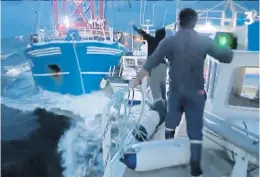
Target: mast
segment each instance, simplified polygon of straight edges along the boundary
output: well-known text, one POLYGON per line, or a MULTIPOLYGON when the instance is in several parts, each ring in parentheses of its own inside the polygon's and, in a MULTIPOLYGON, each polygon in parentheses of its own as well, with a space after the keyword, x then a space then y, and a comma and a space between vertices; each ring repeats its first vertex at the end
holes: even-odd
POLYGON ((41 5, 41 1, 38 0, 38 10, 34 13, 36 13, 36 20, 34 28, 34 32, 36 33, 39 27, 40 15, 41 5))
POLYGON ((94 13, 94 0, 90 0, 90 4, 91 14, 91 19, 93 20, 95 18, 94 13))
POLYGON ((67 14, 66 9, 67 11, 66 7, 67 8, 66 4, 66 0, 63 0, 63 13, 66 17, 67 14))
POLYGON ((58 1, 57 0, 53 0, 53 4, 54 12, 55 23, 56 29, 58 28, 59 20, 59 16, 58 5, 58 1))
POLYGON ((52 0, 53 4, 54 15, 55 27, 56 31, 58 31, 58 35, 64 35, 69 28, 81 30, 86 29, 101 29, 105 27, 104 10, 103 6, 104 0, 99 0, 99 5, 98 9, 99 13, 95 17, 95 5, 94 0, 52 0), (67 11, 68 8, 72 9, 72 12, 67 11))
POLYGON ((104 19, 103 14, 103 0, 100 0, 99 3, 99 19, 104 19))
POLYGON ((151 20, 146 19, 145 21, 147 22, 145 24, 141 24, 142 28, 143 26, 144 28, 146 32, 146 33, 150 33, 151 32, 150 27, 154 26, 153 25, 151 22, 150 24, 151 20))

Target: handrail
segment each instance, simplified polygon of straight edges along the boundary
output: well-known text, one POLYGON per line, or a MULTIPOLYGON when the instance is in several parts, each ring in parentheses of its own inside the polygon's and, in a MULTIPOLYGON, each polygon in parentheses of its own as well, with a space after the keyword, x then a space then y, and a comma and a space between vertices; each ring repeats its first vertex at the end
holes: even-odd
POLYGON ((103 130, 102 139, 103 157, 103 163, 104 171, 104 175, 111 176, 111 155, 110 151, 111 145, 111 129, 112 127, 110 115, 110 108, 114 106, 118 113, 120 113, 121 107, 122 103, 123 105, 124 98, 124 94, 127 89, 125 87, 125 89, 117 91, 111 98, 110 102, 107 105, 104 110, 102 114, 101 126, 102 132, 103 130))
POLYGON ((258 142, 256 141, 257 137, 258 136, 251 132, 240 128, 239 126, 227 124, 223 119, 211 113, 205 111, 204 114, 205 114, 204 119, 205 119, 204 126, 217 133, 231 143, 240 148, 253 155, 258 155, 258 157, 260 156, 256 153, 259 153, 259 149, 258 145, 259 145, 259 139, 258 142), (239 137, 234 137, 232 136, 236 135, 239 137), (228 133, 227 135, 227 131, 228 129, 228 133), (243 140, 243 142, 240 141, 243 140), (250 145, 247 144, 251 143, 250 144, 250 145))
MULTIPOLYGON (((110 101, 106 106, 103 112, 102 117, 102 121, 101 128, 103 132, 102 141, 103 154, 103 158, 104 176, 112 176, 111 154, 111 141, 112 143, 111 130, 113 125, 110 116, 110 110, 112 107, 116 109, 118 118, 119 118, 120 112, 122 109, 122 104, 124 108, 123 110, 124 114, 122 119, 117 120, 120 125, 118 126, 119 132, 129 130, 126 128, 137 129, 137 133, 139 133, 137 127, 138 129, 137 125, 142 117, 144 108, 145 107, 144 88, 146 86, 141 86, 142 96, 142 100, 141 111, 139 117, 137 121, 129 120, 134 97, 134 90, 132 90, 133 92, 131 100, 131 104, 129 108, 127 113, 128 102, 124 98, 126 91, 130 92, 129 88, 127 87, 124 88, 119 90, 112 96, 110 101)), ((116 150, 118 154, 122 156, 125 146, 129 146, 124 144, 124 135, 120 134, 118 135, 123 137, 118 138, 120 139, 117 143, 118 147, 117 145, 118 150, 116 150)), ((125 136, 126 136, 130 133, 128 132, 127 132, 125 136)), ((128 98, 129 100, 130 95, 129 93, 128 98)))
MULTIPOLYGON (((113 40, 110 33, 114 33, 111 30, 103 28, 99 29, 92 29, 85 27, 78 27, 77 26, 76 31, 77 29, 82 39, 84 39, 91 40, 91 39, 95 40, 95 38, 99 38, 102 37, 100 38, 104 41, 110 40, 108 41, 113 41, 113 40)), ((42 36, 41 40, 39 42, 49 41, 56 40, 65 39, 67 33, 69 29, 65 29, 61 34, 56 30, 52 28, 50 28, 54 26, 48 26, 48 29, 38 29, 38 34, 39 32, 42 36)), ((99 40, 101 39, 97 39, 99 40)))
POLYGON ((110 110, 112 107, 117 110, 117 114, 119 117, 122 105, 124 106, 124 115, 126 115, 126 111, 127 105, 125 99, 124 101, 125 92, 129 91, 129 88, 127 87, 124 88, 119 90, 112 96, 110 101, 106 106, 102 114, 101 128, 103 132, 102 137, 103 158, 104 175, 109 176, 111 176, 111 155, 110 151, 111 147, 111 139, 112 141, 111 134, 112 122, 110 116, 110 110))

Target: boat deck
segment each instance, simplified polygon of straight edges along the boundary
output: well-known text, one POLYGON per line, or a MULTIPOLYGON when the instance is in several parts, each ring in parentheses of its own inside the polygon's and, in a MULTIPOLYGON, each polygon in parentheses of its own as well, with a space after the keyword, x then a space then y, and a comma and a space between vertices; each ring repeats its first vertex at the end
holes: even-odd
MULTIPOLYGON (((231 174, 234 163, 228 159, 227 155, 224 152, 207 149, 203 149, 202 158, 202 163, 203 177, 229 177, 231 174)), ((166 168, 150 171, 142 172, 138 172, 131 170, 127 168, 124 176, 127 177, 188 177, 192 176, 190 174, 189 165, 183 165, 179 166, 166 168)), ((186 124, 185 117, 183 117, 181 123, 179 127, 176 131, 176 137, 187 137, 186 130, 186 124)), ((154 135, 153 140, 157 140, 164 139, 164 130, 165 126, 163 124, 158 130, 156 134, 154 135)), ((259 169, 254 170, 249 173, 248 172, 248 176, 254 176, 258 177, 259 175, 259 169)))

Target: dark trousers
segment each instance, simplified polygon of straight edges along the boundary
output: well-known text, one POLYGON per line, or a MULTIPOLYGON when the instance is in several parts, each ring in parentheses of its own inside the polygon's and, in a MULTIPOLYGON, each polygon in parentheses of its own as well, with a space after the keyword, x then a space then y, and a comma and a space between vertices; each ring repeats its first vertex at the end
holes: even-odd
POLYGON ((151 90, 153 98, 155 102, 162 99, 163 100, 165 100, 166 96, 166 77, 167 65, 165 63, 161 63, 151 71, 149 79, 149 83, 151 90))
POLYGON ((191 146, 191 157, 190 159, 191 163, 194 162, 200 162, 201 158, 202 144, 203 133, 202 135, 203 121, 203 117, 204 109, 206 98, 206 94, 204 90, 195 90, 197 91, 182 92, 184 93, 178 92, 173 92, 169 91, 169 95, 168 99, 167 110, 168 111, 165 122, 166 126, 166 131, 169 130, 175 130, 176 128, 179 124, 180 123, 182 114, 185 112, 187 127, 187 133, 190 140, 191 146))

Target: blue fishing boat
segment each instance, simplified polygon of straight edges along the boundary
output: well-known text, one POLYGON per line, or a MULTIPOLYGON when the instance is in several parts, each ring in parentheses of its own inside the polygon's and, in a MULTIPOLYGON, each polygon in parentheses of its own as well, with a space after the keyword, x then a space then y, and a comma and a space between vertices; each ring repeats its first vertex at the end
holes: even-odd
POLYGON ((100 0, 99 5, 99 16, 95 18, 94 9, 94 0, 80 0, 82 1, 75 0, 69 1, 71 2, 53 0, 52 3, 54 10, 55 24, 54 31, 50 32, 40 29, 37 34, 31 35, 31 45, 29 45, 25 51, 25 55, 30 62, 32 74, 36 85, 40 88, 50 91, 64 94, 79 95, 89 93, 100 89, 100 82, 105 75, 109 73, 109 67, 118 64, 121 57, 125 51, 125 47, 120 43, 113 39, 113 29, 108 26, 106 21, 103 17, 103 0, 100 0))

